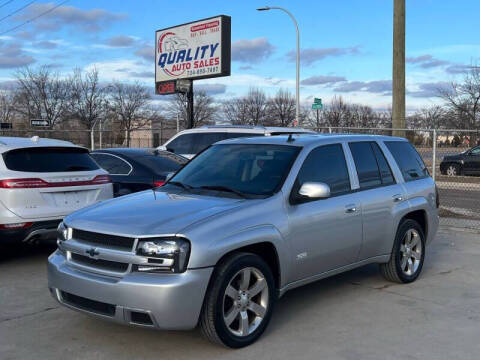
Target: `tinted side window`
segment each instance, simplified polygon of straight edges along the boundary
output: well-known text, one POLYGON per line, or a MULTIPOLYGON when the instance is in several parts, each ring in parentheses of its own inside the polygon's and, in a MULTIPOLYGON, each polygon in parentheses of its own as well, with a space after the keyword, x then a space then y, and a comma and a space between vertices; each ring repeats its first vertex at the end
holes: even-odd
POLYGON ((93 153, 92 156, 97 163, 105 170, 109 172, 110 174, 115 175, 128 175, 131 169, 130 165, 123 160, 117 157, 107 154, 93 153))
POLYGON ((41 147, 39 148, 33 148, 17 149, 9 151, 3 154, 4 161, 7 168, 14 171, 35 172, 47 173, 52 172, 65 172, 86 171, 97 170, 98 166, 90 156, 87 150, 75 148, 63 148, 59 147, 53 148, 41 147))
POLYGON ((152 171, 157 174, 167 173, 176 171, 187 162, 187 160, 177 156, 174 154, 168 154, 157 155, 149 155, 141 156, 134 159, 152 171))
POLYGON ((395 183, 392 172, 388 163, 382 151, 376 142, 372 142, 371 145, 375 154, 380 172, 382 183, 384 185, 390 185, 395 183))
POLYGON ((405 181, 409 181, 421 179, 428 177, 429 175, 428 171, 422 159, 418 153, 415 149, 409 142, 399 141, 388 141, 390 142, 385 142, 385 144, 393 156, 397 163, 404 177, 405 181))
POLYGON ((351 191, 349 176, 344 154, 341 144, 333 144, 319 147, 311 151, 305 160, 299 172, 297 179, 297 186, 299 187, 306 182, 322 182, 330 186, 331 194, 333 195, 337 195, 351 191))
POLYGON ((214 143, 222 140, 226 138, 225 137, 224 133, 213 132, 211 133, 196 133, 194 138, 194 142, 192 148, 192 154, 197 154, 202 151, 206 148, 214 143))
POLYGON ((348 143, 355 163, 359 181, 360 188, 368 188, 378 186, 382 184, 379 169, 376 158, 373 152, 372 147, 370 142, 357 142, 353 143, 348 143))
POLYGON ((479 154, 480 156, 480 147, 475 147, 477 148, 473 148, 471 151, 471 154, 474 155, 478 156, 479 154))
POLYGON ((172 141, 168 144, 167 145, 167 149, 177 154, 191 154, 195 153, 192 150, 194 138, 196 134, 195 134, 189 133, 191 134, 184 134, 179 136, 172 141))

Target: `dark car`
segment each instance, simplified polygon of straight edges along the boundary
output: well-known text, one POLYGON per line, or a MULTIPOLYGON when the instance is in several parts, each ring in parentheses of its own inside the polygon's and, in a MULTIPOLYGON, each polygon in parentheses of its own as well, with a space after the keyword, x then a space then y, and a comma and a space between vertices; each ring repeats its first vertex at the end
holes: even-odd
POLYGON ((458 154, 452 155, 448 155, 444 157, 440 165, 440 170, 442 174, 451 176, 462 175, 480 175, 480 146, 478 146, 458 154))
POLYGON ((104 169, 108 171, 114 185, 114 196, 120 196, 164 185, 169 173, 175 172, 185 164, 189 160, 181 156, 165 151, 161 151, 153 149, 131 148, 116 148, 114 149, 104 149, 91 152, 91 155, 98 164, 104 169))

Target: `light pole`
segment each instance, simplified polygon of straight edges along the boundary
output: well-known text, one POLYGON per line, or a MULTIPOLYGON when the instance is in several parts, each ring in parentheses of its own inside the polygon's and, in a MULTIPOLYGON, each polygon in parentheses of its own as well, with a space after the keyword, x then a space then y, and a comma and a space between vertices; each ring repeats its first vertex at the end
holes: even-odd
POLYGON ((296 43, 296 122, 297 126, 300 126, 300 86, 300 49, 299 30, 297 22, 295 18, 291 12, 286 9, 282 7, 273 6, 269 7, 270 6, 264 6, 266 7, 257 8, 258 11, 265 11, 275 9, 283 11, 288 14, 294 23, 296 30, 296 34, 297 38, 296 43))

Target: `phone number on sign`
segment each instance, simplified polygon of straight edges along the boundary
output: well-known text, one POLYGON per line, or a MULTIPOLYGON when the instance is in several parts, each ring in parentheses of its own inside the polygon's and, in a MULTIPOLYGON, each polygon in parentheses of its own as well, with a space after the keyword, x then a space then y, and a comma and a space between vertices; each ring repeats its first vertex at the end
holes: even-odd
POLYGON ((190 76, 200 75, 219 72, 219 67, 217 66, 212 66, 214 67, 209 67, 196 69, 192 70, 187 70, 187 75, 190 76))

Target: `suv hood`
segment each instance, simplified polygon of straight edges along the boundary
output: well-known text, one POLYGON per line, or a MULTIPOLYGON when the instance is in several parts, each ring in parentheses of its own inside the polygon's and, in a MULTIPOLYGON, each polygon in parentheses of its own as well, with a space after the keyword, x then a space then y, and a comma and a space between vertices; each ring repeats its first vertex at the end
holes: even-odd
POLYGON ((181 232, 184 228, 213 215, 235 208, 246 201, 242 199, 223 197, 216 197, 194 194, 187 192, 172 192, 149 190, 103 202, 76 212, 65 219, 66 224, 71 227, 88 231, 135 237, 142 237, 152 235, 171 235, 181 232))

